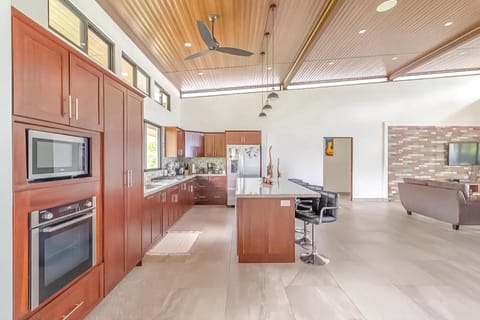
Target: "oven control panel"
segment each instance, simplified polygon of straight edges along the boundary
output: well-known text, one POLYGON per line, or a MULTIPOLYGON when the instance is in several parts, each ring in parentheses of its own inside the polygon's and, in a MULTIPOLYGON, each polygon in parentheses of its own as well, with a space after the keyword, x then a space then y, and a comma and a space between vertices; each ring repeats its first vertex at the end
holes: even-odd
POLYGON ((50 208, 30 212, 30 228, 35 228, 42 224, 47 223, 58 220, 62 220, 70 216, 75 216, 79 214, 86 213, 90 211, 95 208, 96 202, 96 197, 94 196, 89 198, 74 202, 50 208))

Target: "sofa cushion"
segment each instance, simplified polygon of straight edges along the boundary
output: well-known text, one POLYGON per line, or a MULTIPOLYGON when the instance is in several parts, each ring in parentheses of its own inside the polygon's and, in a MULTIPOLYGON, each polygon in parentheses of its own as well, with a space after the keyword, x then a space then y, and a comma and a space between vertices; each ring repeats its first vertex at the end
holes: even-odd
POLYGON ((454 190, 458 190, 462 192, 466 200, 469 198, 469 193, 468 186, 464 184, 462 184, 455 182, 445 182, 439 181, 429 180, 427 184, 432 187, 442 188, 447 189, 454 190))
POLYGON ((422 185, 427 186, 427 184, 428 180, 412 178, 404 178, 404 182, 410 184, 422 185))

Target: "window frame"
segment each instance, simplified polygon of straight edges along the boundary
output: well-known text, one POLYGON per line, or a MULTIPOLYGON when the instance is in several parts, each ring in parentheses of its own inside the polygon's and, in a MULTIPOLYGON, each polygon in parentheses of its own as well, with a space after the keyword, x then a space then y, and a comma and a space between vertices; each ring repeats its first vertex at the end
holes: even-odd
POLYGON ((162 107, 169 111, 171 111, 171 98, 169 93, 162 88, 161 93, 162 107), (163 96, 164 94, 167 98, 166 105, 163 104, 163 96))
MULTIPOLYGON (((146 96, 151 97, 151 84, 152 84, 150 75, 143 69, 136 64, 126 53, 122 51, 122 56, 121 58, 128 62, 132 67, 133 65, 133 84, 130 84, 134 87, 138 90, 146 95, 146 96), (149 92, 144 92, 144 91, 138 88, 138 84, 137 73, 139 72, 146 76, 147 80, 147 91, 149 92)), ((124 70, 120 70, 121 73, 124 70)), ((129 83, 125 82, 130 85, 129 83)), ((122 79, 124 82, 123 78, 122 79)))
POLYGON ((163 139, 162 131, 162 127, 159 125, 153 122, 146 120, 144 120, 144 141, 143 145, 144 159, 143 164, 144 168, 144 172, 155 171, 161 170, 162 168, 163 153, 162 152, 162 137, 163 139), (151 168, 147 169, 147 137, 146 139, 147 131, 147 125, 153 126, 157 128, 158 138, 157 140, 158 166, 157 168, 151 168))
POLYGON ((154 82, 154 89, 152 93, 152 99, 159 104, 162 105, 162 90, 163 90, 161 86, 155 81, 154 82), (158 87, 160 95, 158 100, 155 99, 155 88, 156 88, 158 87))
POLYGON ((50 23, 50 0, 48 0, 47 7, 47 15, 48 25, 49 29, 66 41, 87 55, 90 59, 103 68, 106 68, 96 60, 89 55, 88 46, 89 43, 88 34, 89 29, 105 42, 107 43, 109 50, 108 55, 109 61, 107 69, 113 72, 115 71, 114 54, 114 42, 103 32, 90 20, 78 9, 70 2, 66 0, 56 0, 60 2, 69 10, 83 22, 83 27, 81 30, 81 39, 85 39, 85 46, 79 46, 69 39, 58 30, 53 27, 50 23))

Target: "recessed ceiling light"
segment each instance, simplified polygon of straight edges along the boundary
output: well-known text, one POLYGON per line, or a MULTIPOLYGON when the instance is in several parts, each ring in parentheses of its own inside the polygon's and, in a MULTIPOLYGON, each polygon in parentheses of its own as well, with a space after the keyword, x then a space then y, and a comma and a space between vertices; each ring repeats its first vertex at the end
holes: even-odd
POLYGON ((189 42, 185 42, 184 45, 186 47, 190 47, 193 45, 189 42))
POLYGON ((332 61, 327 64, 329 65, 334 65, 336 63, 332 61))
POLYGON ((398 57, 392 57, 392 59, 393 61, 398 60, 398 57))
POLYGON ((446 27, 452 26, 453 24, 454 23, 450 21, 448 22, 447 22, 443 25, 446 27))
POLYGON ((128 72, 122 72, 122 76, 126 76, 124 77, 128 76, 128 72))
POLYGON ((201 76, 205 74, 203 72, 199 72, 199 73, 197 74, 201 76))
POLYGON ((363 29, 359 31, 359 34, 364 34, 368 31, 365 29, 363 29))
POLYGON ((467 52, 463 51, 458 54, 460 55, 465 55, 466 53, 467 52))
POLYGON ((272 66, 267 66, 267 70, 271 70, 272 68, 272 66))
POLYGON ((396 6, 397 4, 397 0, 386 0, 378 5, 376 11, 379 12, 384 12, 390 10, 396 6))

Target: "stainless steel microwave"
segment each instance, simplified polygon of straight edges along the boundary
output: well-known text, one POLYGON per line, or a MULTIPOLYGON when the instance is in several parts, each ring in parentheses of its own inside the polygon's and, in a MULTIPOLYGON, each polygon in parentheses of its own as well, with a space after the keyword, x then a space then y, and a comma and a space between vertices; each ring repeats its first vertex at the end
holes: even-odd
POLYGON ((86 137, 73 136, 34 130, 27 130, 28 157, 27 170, 27 178, 29 182, 34 181, 51 179, 72 178, 90 175, 89 167, 90 157, 90 139, 86 137))

